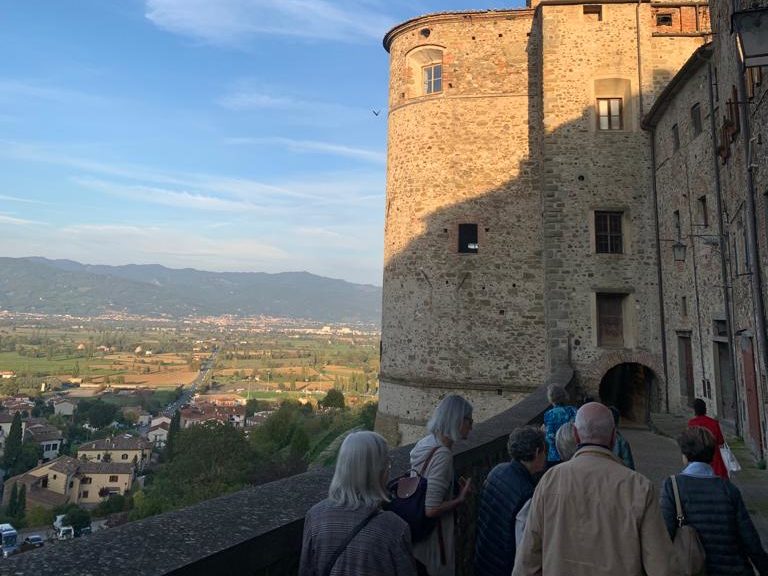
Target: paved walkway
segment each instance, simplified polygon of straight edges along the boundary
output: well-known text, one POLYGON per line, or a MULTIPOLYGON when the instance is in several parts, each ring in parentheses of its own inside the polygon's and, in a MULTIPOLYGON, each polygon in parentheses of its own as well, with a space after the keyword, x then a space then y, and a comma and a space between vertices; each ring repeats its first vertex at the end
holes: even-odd
MULTIPOLYGON (((664 414, 652 414, 652 423, 655 433, 646 428, 634 427, 620 427, 621 432, 631 445, 637 469, 653 481, 659 491, 664 480, 669 475, 680 471, 683 467, 679 449, 674 439, 686 426, 687 418, 664 414)), ((741 490, 746 505, 765 546, 768 547, 768 471, 758 469, 752 457, 742 442, 734 438, 727 438, 729 444, 736 455, 743 469, 731 479, 741 490)))

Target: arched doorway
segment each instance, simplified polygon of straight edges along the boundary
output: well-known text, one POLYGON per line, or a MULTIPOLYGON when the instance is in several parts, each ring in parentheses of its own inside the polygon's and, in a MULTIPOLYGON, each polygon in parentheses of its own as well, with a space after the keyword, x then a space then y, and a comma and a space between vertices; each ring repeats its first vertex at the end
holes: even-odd
POLYGON ((599 389, 600 401, 609 406, 615 406, 620 410, 622 418, 640 424, 646 424, 650 419, 650 414, 655 388, 655 376, 652 370, 639 363, 622 363, 611 368, 601 379, 599 389))

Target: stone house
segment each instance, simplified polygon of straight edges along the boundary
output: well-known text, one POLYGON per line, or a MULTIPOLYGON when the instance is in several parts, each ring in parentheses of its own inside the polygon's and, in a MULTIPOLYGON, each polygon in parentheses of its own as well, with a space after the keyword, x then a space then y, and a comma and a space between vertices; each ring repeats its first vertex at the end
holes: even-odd
POLYGON ((167 442, 169 430, 169 424, 165 422, 162 422, 151 427, 147 435, 148 440, 157 448, 163 448, 167 442))
POLYGON ((77 457, 83 460, 99 462, 113 462, 132 465, 138 470, 142 470, 150 460, 152 449, 152 443, 143 437, 126 434, 104 438, 85 443, 79 446, 77 452, 77 457))
POLYGON ((65 399, 58 399, 53 401, 54 414, 58 415, 67 416, 73 416, 75 411, 77 407, 77 403, 71 400, 65 399))
POLYGON ((23 437, 25 442, 30 442, 38 444, 41 448, 42 452, 42 461, 45 462, 57 458, 63 445, 64 439, 62 431, 55 427, 44 423, 30 423, 25 429, 23 437))

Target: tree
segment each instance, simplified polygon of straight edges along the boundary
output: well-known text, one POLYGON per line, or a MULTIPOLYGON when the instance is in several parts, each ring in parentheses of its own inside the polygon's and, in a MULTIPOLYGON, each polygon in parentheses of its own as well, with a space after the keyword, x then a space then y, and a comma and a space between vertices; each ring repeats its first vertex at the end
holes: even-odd
POLYGON ((362 408, 360 412, 360 419, 362 424, 365 429, 370 430, 374 430, 376 416, 378 409, 378 403, 373 402, 371 403, 366 403, 362 408))
POLYGON ((91 514, 87 511, 74 505, 73 507, 69 508, 64 519, 64 525, 71 525, 77 534, 83 528, 91 526, 91 514))
POLYGON ((5 447, 4 458, 3 462, 6 469, 12 468, 20 456, 22 448, 22 434, 21 415, 17 412, 14 416, 5 447))
POLYGON ((173 458, 177 440, 180 429, 180 424, 181 412, 177 410, 172 417, 166 442, 165 453, 165 458, 169 461, 173 458))
POLYGON ((345 409, 345 400, 343 392, 339 390, 335 389, 330 389, 326 395, 319 403, 325 408, 332 408, 345 409))
POLYGON ((8 504, 6 508, 6 514, 14 519, 17 515, 18 509, 18 487, 16 482, 13 482, 11 493, 8 504))
POLYGON ((25 516, 26 512, 26 485, 23 483, 18 493, 17 510, 17 516, 21 518, 25 516))

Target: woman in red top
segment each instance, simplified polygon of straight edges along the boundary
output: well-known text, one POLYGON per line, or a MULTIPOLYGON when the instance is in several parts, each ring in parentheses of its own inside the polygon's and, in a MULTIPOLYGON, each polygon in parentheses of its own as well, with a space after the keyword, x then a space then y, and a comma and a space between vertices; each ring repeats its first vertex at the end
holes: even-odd
POLYGON ((710 431, 714 437, 716 442, 716 447, 711 465, 715 474, 727 480, 729 476, 720 452, 720 448, 725 442, 719 423, 716 419, 706 416, 706 403, 701 399, 696 399, 693 404, 693 408, 696 416, 688 421, 688 427, 702 427, 710 431))

